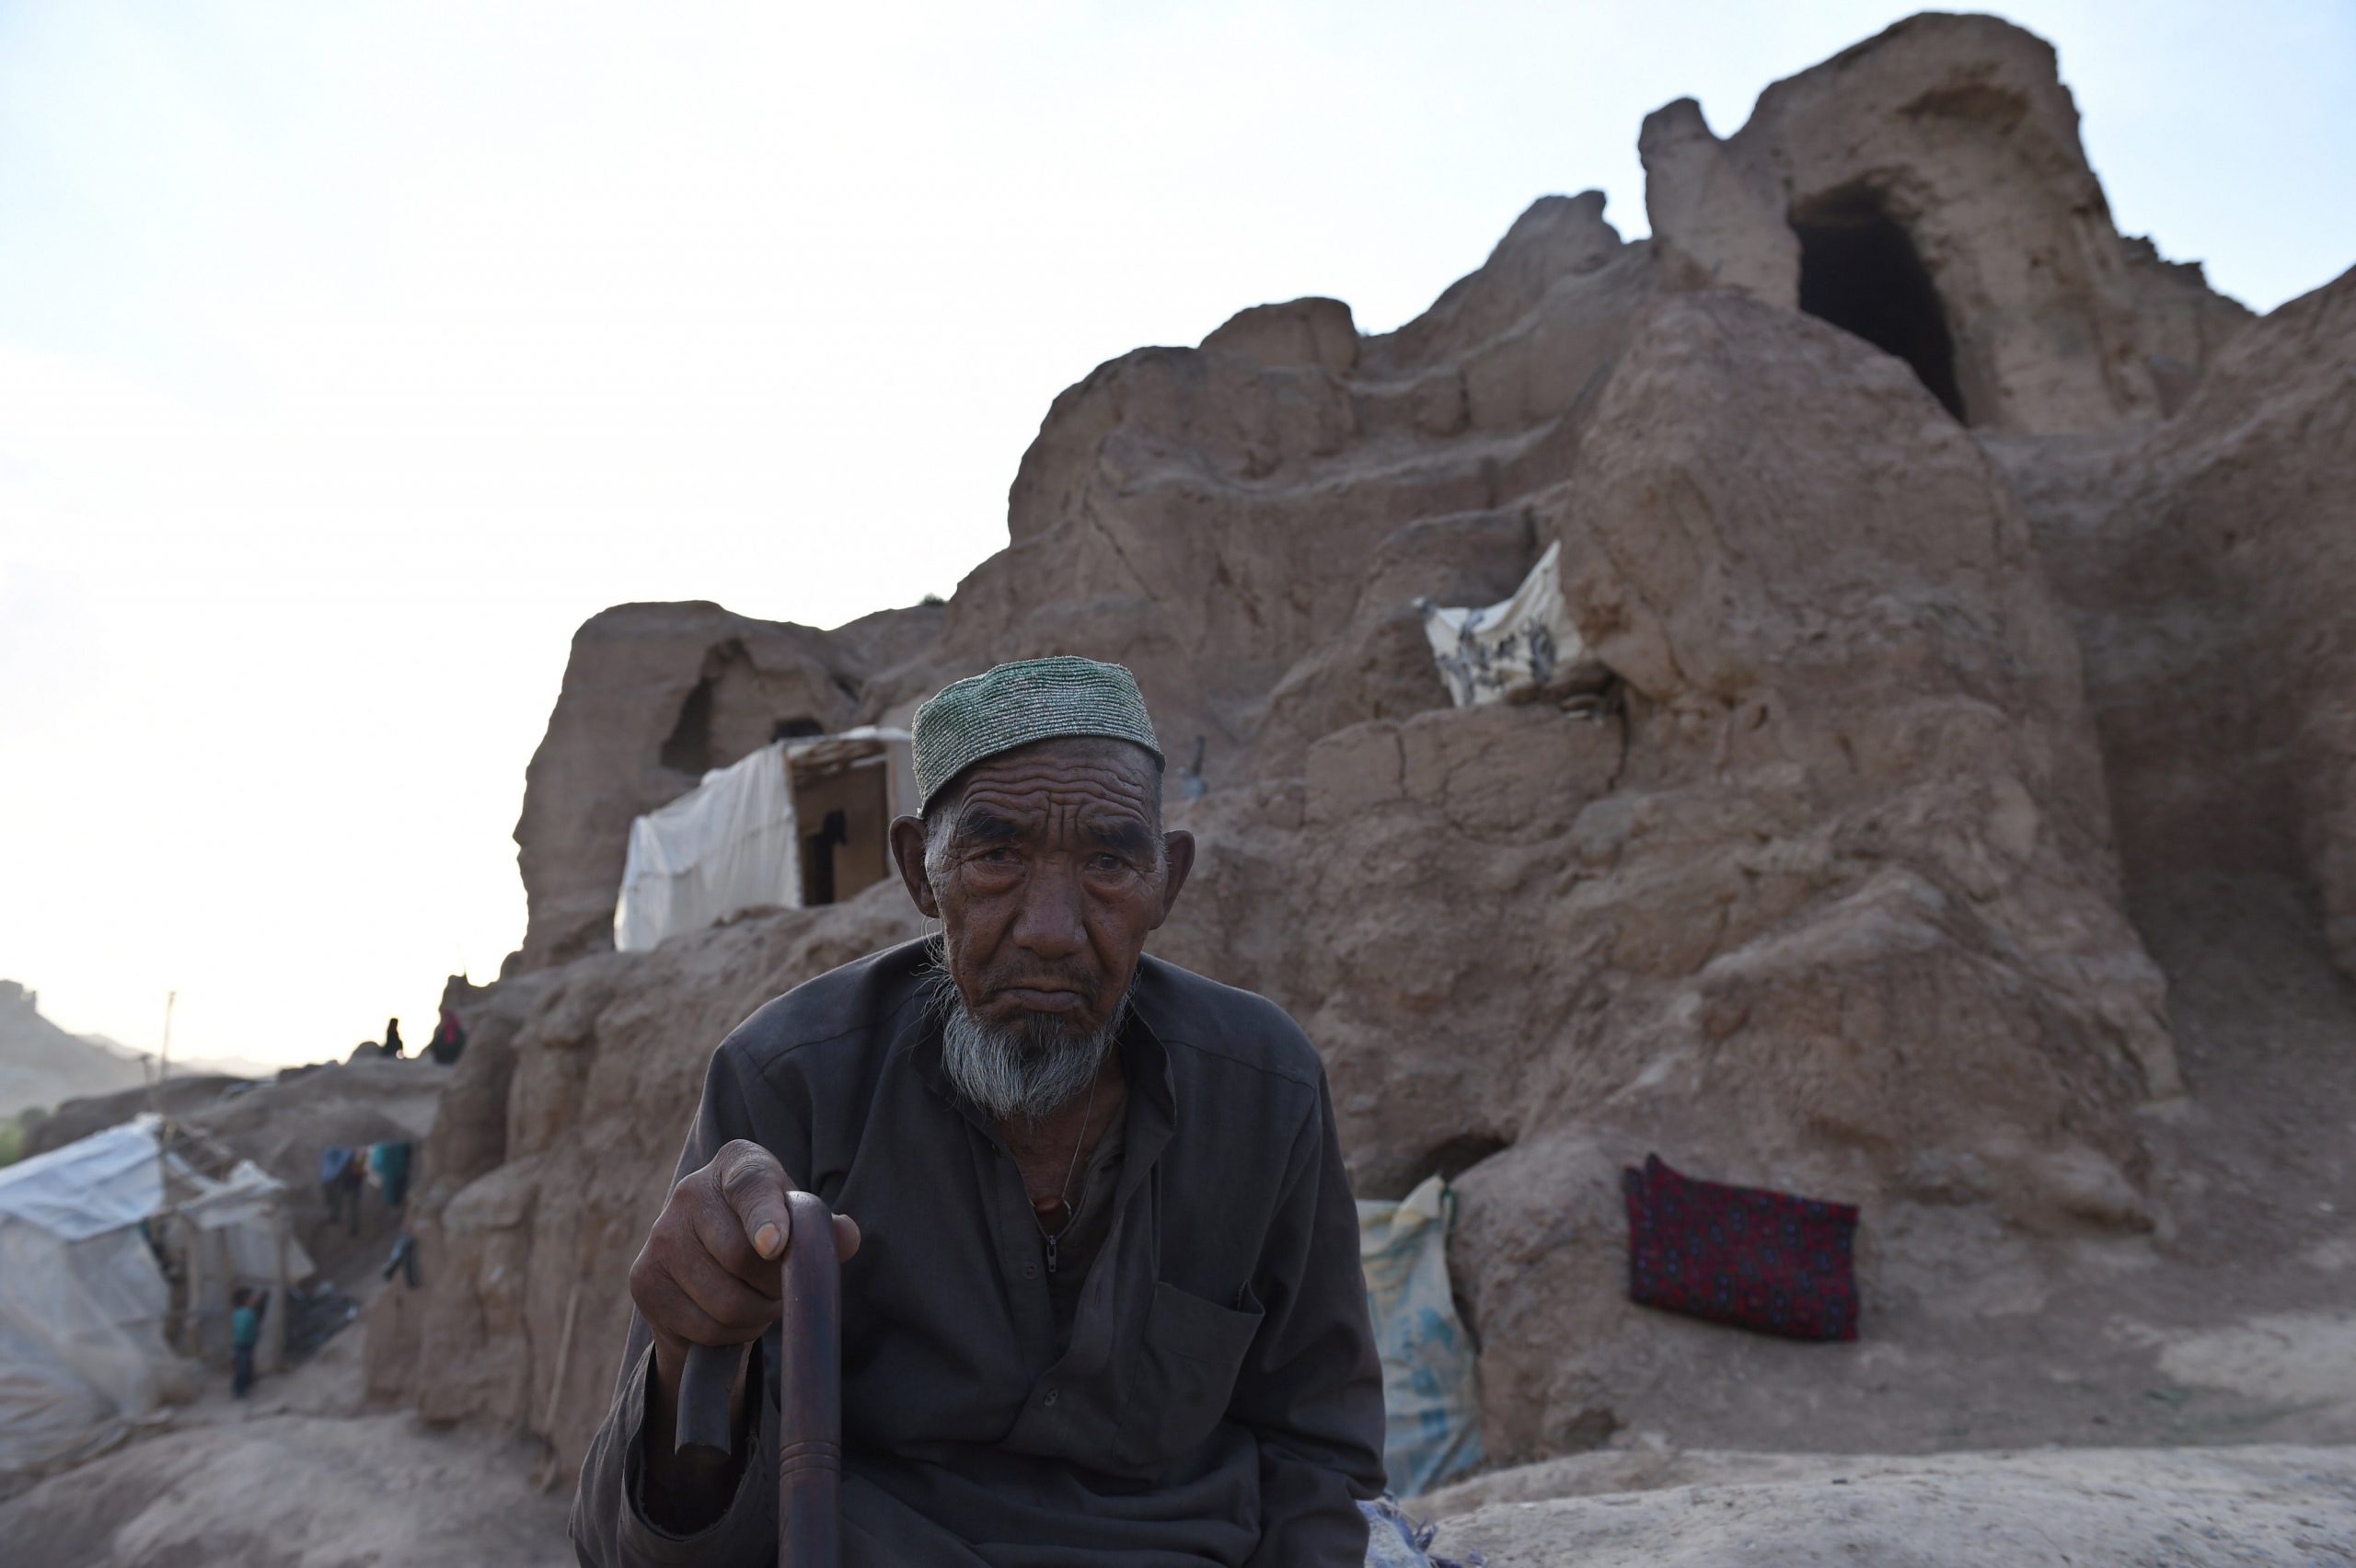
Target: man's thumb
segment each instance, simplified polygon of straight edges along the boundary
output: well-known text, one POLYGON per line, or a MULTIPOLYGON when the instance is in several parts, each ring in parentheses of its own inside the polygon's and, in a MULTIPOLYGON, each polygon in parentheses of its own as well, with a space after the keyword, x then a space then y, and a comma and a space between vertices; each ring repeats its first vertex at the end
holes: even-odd
POLYGON ((791 1187, 779 1162, 766 1148, 745 1140, 735 1140, 723 1147, 715 1159, 722 1194, 738 1216, 756 1252, 767 1261, 781 1257, 791 1238, 791 1223, 787 1195, 791 1187))

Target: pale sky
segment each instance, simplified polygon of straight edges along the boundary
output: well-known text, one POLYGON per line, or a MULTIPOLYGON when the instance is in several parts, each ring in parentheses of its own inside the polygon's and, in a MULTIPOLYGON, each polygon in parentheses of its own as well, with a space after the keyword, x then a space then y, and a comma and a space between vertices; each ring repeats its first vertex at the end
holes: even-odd
MULTIPOLYGON (((789 6, 0 4, 0 974, 35 986, 58 1022, 152 1049, 176 987, 175 1053, 300 1061, 342 1055, 395 1012, 422 1043, 445 973, 493 974, 524 926, 510 831, 575 626, 612 602, 695 597, 823 626, 951 589, 1004 538, 1005 487, 1055 393, 1134 345, 1194 342, 1239 307, 1314 293, 1349 300, 1363 329, 1393 328, 1472 266, 1536 196, 1600 187, 1623 235, 1646 231, 1634 138, 1646 111, 1691 94, 1721 135, 1739 128, 1758 90, 1905 15, 1890 5, 1711 3, 789 6)), ((2006 6, 2057 45, 2119 222, 2263 310, 2356 262, 2356 2, 2200 5, 2106 2, 2006 6)))

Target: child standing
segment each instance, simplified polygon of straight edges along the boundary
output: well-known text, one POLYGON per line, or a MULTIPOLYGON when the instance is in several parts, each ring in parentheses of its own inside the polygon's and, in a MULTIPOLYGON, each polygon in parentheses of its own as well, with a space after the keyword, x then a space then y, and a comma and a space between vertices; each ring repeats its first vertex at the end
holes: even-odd
POLYGON ((233 1397, 243 1399, 254 1381, 254 1358, 260 1337, 261 1316, 261 1303, 259 1294, 246 1287, 238 1287, 234 1293, 231 1318, 233 1365, 233 1397))

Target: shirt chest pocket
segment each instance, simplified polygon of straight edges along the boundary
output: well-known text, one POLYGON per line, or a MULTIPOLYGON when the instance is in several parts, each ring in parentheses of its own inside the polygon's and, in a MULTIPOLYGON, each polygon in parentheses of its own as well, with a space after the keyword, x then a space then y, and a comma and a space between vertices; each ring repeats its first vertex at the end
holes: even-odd
POLYGON ((1209 1435, 1227 1412, 1242 1363, 1258 1331, 1265 1313, 1246 1292, 1242 1308, 1226 1308, 1165 1283, 1155 1284, 1120 1424, 1121 1457, 1126 1468, 1157 1470, 1194 1451, 1209 1435))

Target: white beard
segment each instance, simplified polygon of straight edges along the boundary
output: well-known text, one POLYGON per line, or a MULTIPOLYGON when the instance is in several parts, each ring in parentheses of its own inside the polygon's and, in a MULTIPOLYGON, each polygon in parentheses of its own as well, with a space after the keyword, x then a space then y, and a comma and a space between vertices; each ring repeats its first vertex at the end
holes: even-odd
POLYGON ((992 1026, 972 1014, 953 984, 943 974, 940 1004, 943 1029, 943 1066, 954 1088, 970 1102, 996 1119, 1021 1118, 1034 1124, 1088 1090, 1126 1021, 1129 1002, 1126 994, 1103 1028, 1084 1035, 1072 1028, 1062 1014, 1027 1013, 1028 1032, 992 1026))

